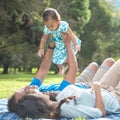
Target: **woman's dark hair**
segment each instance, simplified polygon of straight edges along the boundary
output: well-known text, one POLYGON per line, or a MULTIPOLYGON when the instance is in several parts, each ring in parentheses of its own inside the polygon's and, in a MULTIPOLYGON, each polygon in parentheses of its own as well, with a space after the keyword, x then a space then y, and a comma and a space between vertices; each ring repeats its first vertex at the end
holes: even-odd
POLYGON ((23 97, 18 101, 17 112, 17 113, 20 117, 25 118, 27 117, 35 119, 40 118, 49 118, 49 115, 52 110, 53 109, 47 106, 47 105, 42 99, 35 96, 29 95, 23 97))
POLYGON ((64 102, 68 102, 70 99, 74 99, 75 101, 75 97, 73 96, 68 97, 61 100, 56 108, 57 109, 53 109, 53 107, 48 106, 42 98, 39 98, 35 96, 31 95, 26 95, 21 98, 16 102, 15 95, 14 95, 9 99, 8 104, 8 108, 10 112, 16 112, 19 116, 23 118, 28 118, 26 117, 35 119, 40 118, 59 118, 60 116, 60 112, 61 112, 60 108, 61 106, 64 102))
POLYGON ((49 9, 45 9, 43 12, 42 16, 44 21, 46 22, 50 19, 48 18, 52 18, 52 19, 57 21, 61 19, 59 14, 56 10, 52 8, 47 8, 49 9))
POLYGON ((69 97, 62 100, 61 100, 56 108, 57 109, 53 109, 53 107, 49 107, 42 98, 39 98, 35 96, 31 95, 25 95, 27 96, 23 96, 18 102, 17 109, 17 113, 20 117, 25 118, 26 118, 26 117, 35 119, 40 118, 59 118, 60 116, 60 108, 63 103, 69 101, 67 100, 72 98, 73 100, 73 97, 69 97))
POLYGON ((10 99, 9 98, 7 106, 9 111, 12 112, 16 112, 17 110, 17 101, 15 95, 12 95, 10 99))
POLYGON ((70 96, 68 97, 67 97, 61 100, 55 110, 50 113, 50 118, 59 118, 60 116, 61 109, 60 109, 63 103, 67 102, 68 104, 70 100, 74 100, 74 101, 76 105, 76 97, 74 96, 70 96))

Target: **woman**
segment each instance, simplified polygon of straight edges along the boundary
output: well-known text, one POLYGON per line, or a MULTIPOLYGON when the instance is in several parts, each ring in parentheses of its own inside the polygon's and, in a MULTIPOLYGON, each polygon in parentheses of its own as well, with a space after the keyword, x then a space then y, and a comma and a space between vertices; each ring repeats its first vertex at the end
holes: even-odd
MULTIPOLYGON (((114 63, 114 60, 110 58, 104 61, 100 68, 93 79, 93 81, 99 81, 100 84, 95 83, 93 84, 91 89, 81 89, 73 85, 69 85, 75 83, 76 70, 75 59, 70 47, 69 41, 65 40, 67 41, 65 42, 68 54, 68 57, 69 69, 64 79, 64 80, 67 84, 63 90, 59 93, 54 94, 50 93, 51 94, 47 95, 41 92, 38 92, 35 87, 25 87, 25 88, 18 91, 14 94, 14 99, 16 102, 12 101, 12 103, 16 103, 16 107, 13 111, 17 113, 20 116, 24 118, 26 117, 37 118, 43 117, 48 118, 48 117, 53 118, 62 117, 60 116, 69 117, 98 117, 105 116, 107 112, 107 114, 112 113, 116 113, 120 112, 120 99, 119 101, 120 95, 120 78, 120 60, 114 63), (101 71, 103 75, 104 74, 102 78, 101 76, 101 71), (109 70, 107 69, 110 68, 109 70), (104 72, 107 71, 106 73, 104 72), (21 93, 22 95, 19 94, 21 93), (55 101, 52 100, 57 100, 55 101)), ((91 81, 92 75, 97 70, 97 66, 96 63, 91 63, 83 72, 81 76, 82 76, 82 81, 84 77, 87 83, 91 81), (90 75, 90 77, 87 76, 90 75), (88 75, 86 74, 89 73, 88 75), (92 73, 91 75, 89 74, 92 73)), ((8 107, 11 112, 11 108, 13 107, 8 101, 8 107)), ((61 85, 62 87, 64 86, 63 81, 61 85)))

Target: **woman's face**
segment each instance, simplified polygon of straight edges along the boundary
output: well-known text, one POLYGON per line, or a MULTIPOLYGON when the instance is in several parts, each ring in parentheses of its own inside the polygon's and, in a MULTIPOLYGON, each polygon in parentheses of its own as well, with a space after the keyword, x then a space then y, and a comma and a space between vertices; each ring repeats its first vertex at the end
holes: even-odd
POLYGON ((39 91, 37 86, 27 86, 18 90, 14 93, 16 100, 17 101, 23 96, 27 94, 31 94, 35 93, 39 91))
POLYGON ((27 94, 31 95, 41 98, 45 100, 48 100, 49 99, 49 95, 43 94, 41 91, 40 93, 37 86, 27 86, 24 88, 22 88, 18 90, 14 93, 16 100, 17 101, 22 97, 25 95, 29 95, 27 94))

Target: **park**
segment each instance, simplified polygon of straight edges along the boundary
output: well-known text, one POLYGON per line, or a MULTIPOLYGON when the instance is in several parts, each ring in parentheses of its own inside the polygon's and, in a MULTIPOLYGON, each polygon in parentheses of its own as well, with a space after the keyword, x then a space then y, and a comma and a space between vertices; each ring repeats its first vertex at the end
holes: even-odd
MULTIPOLYGON (((0 99, 4 99, 8 98, 18 89, 30 84, 31 81, 35 75, 42 61, 43 57, 39 57, 38 53, 40 41, 43 34, 44 22, 42 18, 42 13, 44 9, 49 7, 54 8, 59 12, 61 16, 61 20, 68 22, 70 27, 75 35, 81 40, 81 47, 80 51, 76 55, 78 63, 78 70, 77 75, 79 75, 88 64, 93 61, 97 62, 100 65, 105 58, 111 57, 116 60, 120 59, 120 1, 118 0, 69 0, 16 0, 1 0, 0 3, 0 99)), ((65 73, 61 76, 58 75, 58 68, 53 62, 50 67, 49 71, 44 81, 44 85, 54 84, 60 83, 63 79, 65 73)), ((45 54, 49 45, 50 40, 49 38, 45 45, 45 54)))

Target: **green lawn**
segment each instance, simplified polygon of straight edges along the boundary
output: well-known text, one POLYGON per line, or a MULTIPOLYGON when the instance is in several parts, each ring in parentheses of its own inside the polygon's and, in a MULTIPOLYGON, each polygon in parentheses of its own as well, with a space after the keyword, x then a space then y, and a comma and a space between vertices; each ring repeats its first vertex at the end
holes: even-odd
MULTIPOLYGON (((4 75, 0 74, 0 98, 8 98, 18 89, 23 87, 27 85, 29 85, 30 81, 31 81, 35 74, 34 72, 34 74, 22 73, 18 73, 16 74, 12 74, 4 75)), ((44 82, 44 85, 55 83, 60 83, 63 79, 64 78, 54 74, 48 74, 44 82)), ((75 120, 85 120, 84 116, 82 119, 81 117, 79 118, 72 119, 75 120)), ((27 120, 32 120, 29 118, 27 118, 27 120)))
MULTIPOLYGON (((34 74, 23 73, 19 73, 15 74, 11 73, 13 74, 4 75, 0 74, 0 98, 7 98, 11 96, 16 90, 23 87, 27 85, 29 85, 30 82, 34 76, 34 74)), ((57 75, 52 74, 48 74, 44 82, 44 85, 49 84, 56 83, 58 83, 64 78, 57 75)))

